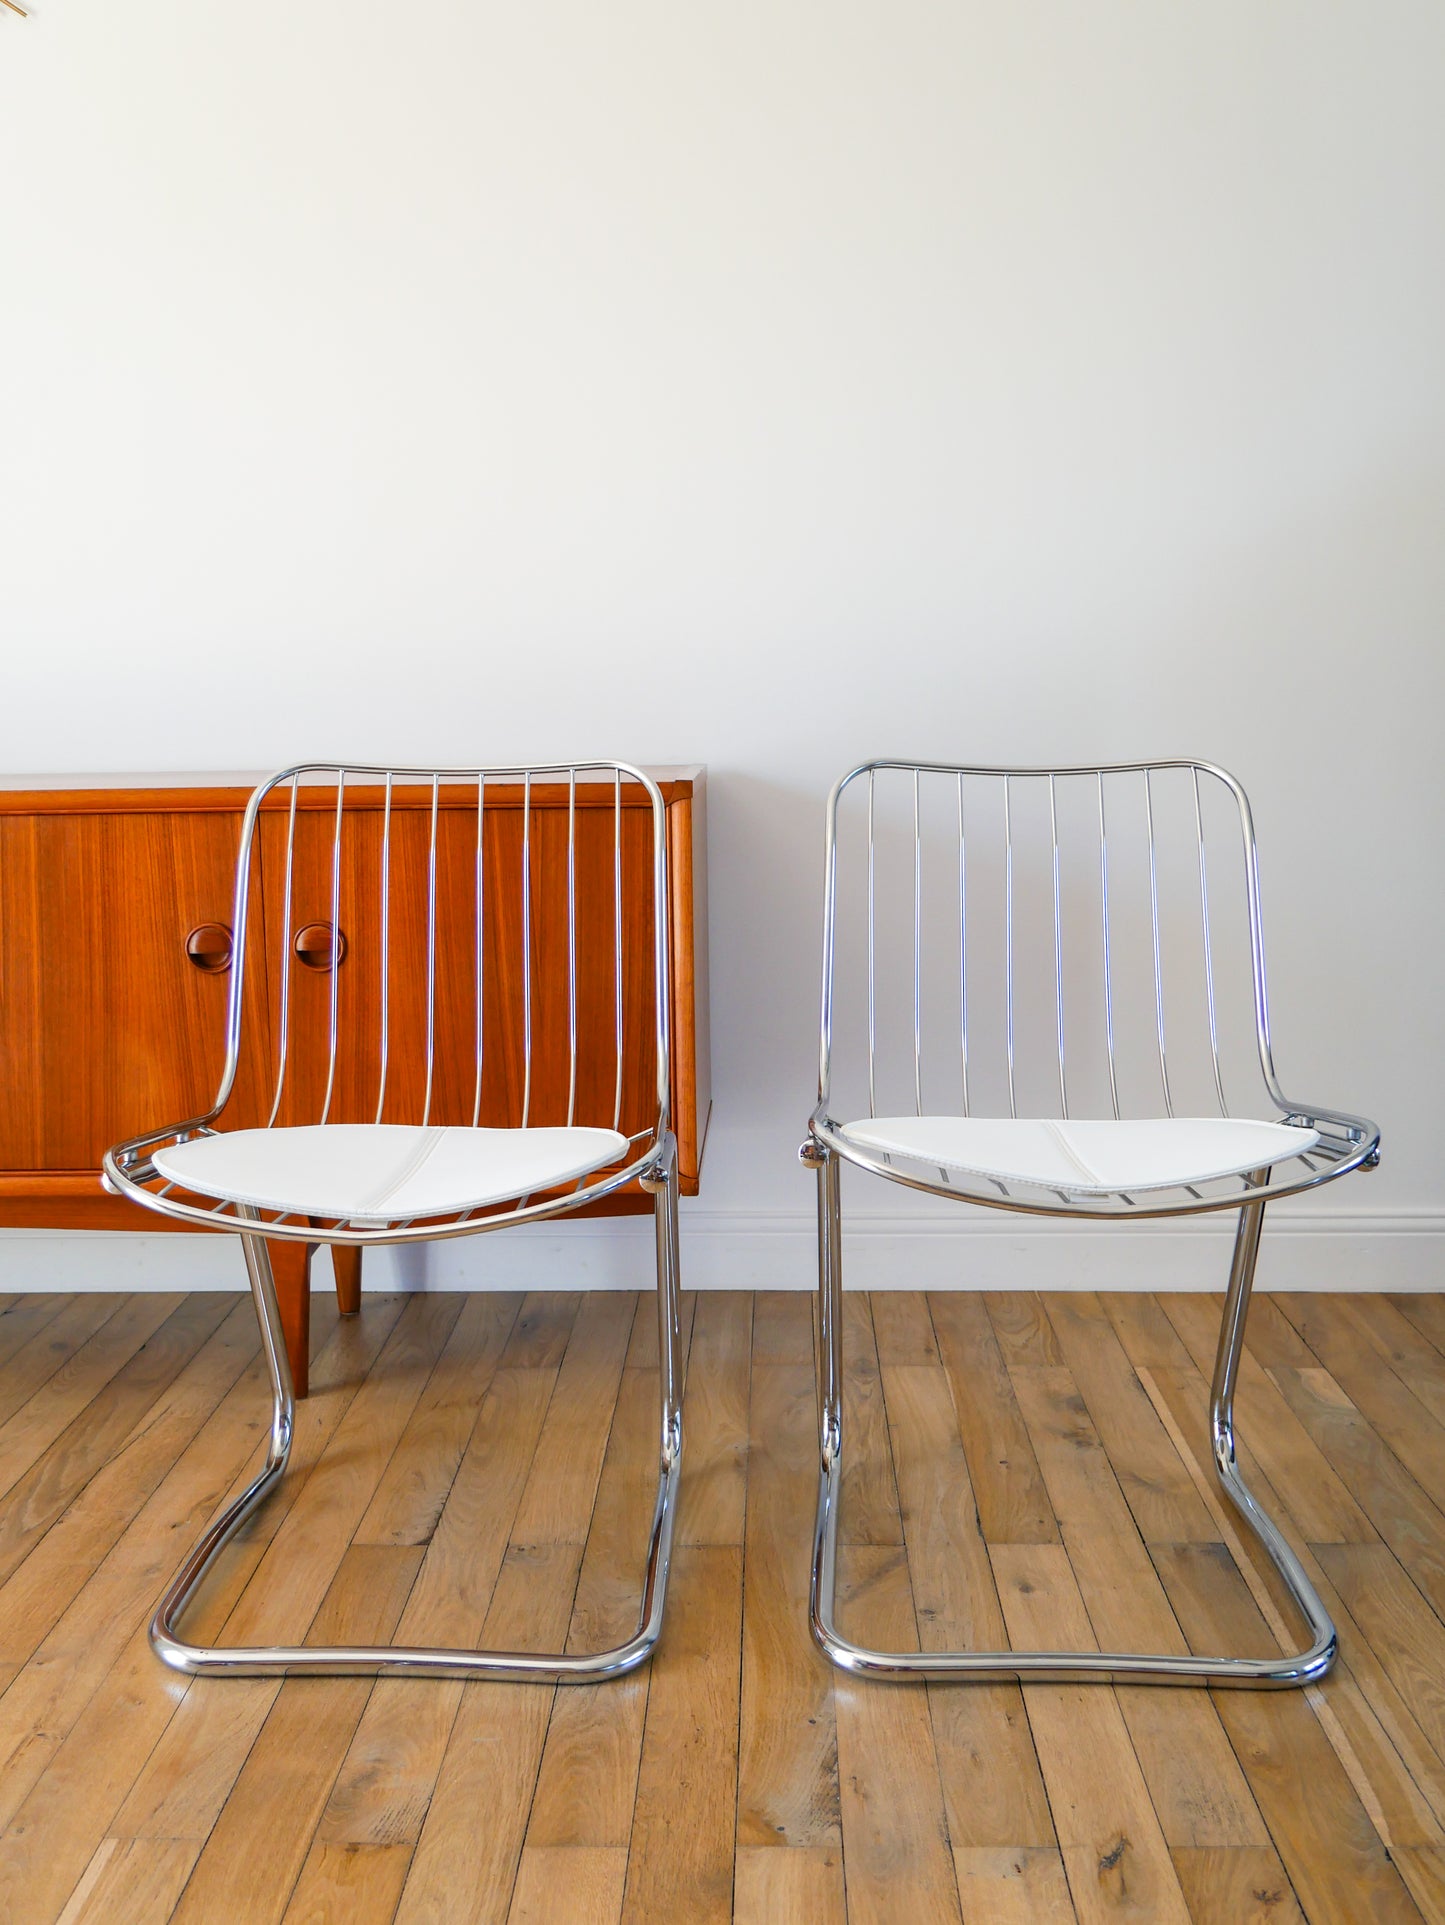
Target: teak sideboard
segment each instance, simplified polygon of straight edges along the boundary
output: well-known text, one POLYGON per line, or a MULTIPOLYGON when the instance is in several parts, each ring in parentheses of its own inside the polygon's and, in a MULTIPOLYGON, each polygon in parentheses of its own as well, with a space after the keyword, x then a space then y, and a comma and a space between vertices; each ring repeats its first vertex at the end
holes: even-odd
MULTIPOLYGON (((109 777, 54 787, 16 777, 0 795, 0 1226, 160 1232, 176 1226, 102 1190, 100 1156, 117 1141, 209 1109, 222 1069, 230 960, 232 894, 242 814, 253 784, 247 777, 109 777)), ((710 1107, 707 981, 706 790, 704 769, 652 770, 666 802, 669 858, 672 1111, 683 1194, 697 1194, 710 1107)), ((256 1126, 268 1120, 275 1082, 277 1037, 266 960, 282 918, 282 863, 268 863, 264 821, 252 893, 241 1063, 224 1127, 256 1126)), ((342 942, 330 930, 330 865, 297 855, 292 907, 298 959, 293 995, 328 998, 330 968, 346 970, 360 993, 376 965, 374 921, 358 901, 342 912, 342 942)), ((299 1395, 307 1384, 311 1247, 277 1240, 269 1245, 299 1395)), ((632 954, 645 959, 652 940, 651 872, 642 858, 622 864, 623 918, 632 954)), ((463 974, 438 968, 436 1028, 440 1048, 471 1019, 446 1001, 460 1000, 463 974)), ((655 1071, 647 1023, 629 1023, 624 1086, 643 1093, 655 1071)), ((342 1312, 360 1307, 361 1251, 332 1249, 342 1312)), ((598 1214, 647 1213, 653 1200, 634 1187, 591 1207, 598 1214)), ((639 787, 626 832, 641 854, 650 843, 648 804, 639 787)), ((503 1049, 498 1052, 500 1082, 482 1121, 508 1121, 503 1049)), ((540 831, 547 811, 567 808, 565 786, 532 794, 540 831)), ((595 932, 612 994, 613 910, 608 890, 606 931, 595 932)), ((406 795, 397 791, 398 848, 404 848, 406 795)), ((629 972, 629 999, 644 992, 643 976, 629 972)), ((430 808, 430 792, 410 800, 415 809, 430 808)))

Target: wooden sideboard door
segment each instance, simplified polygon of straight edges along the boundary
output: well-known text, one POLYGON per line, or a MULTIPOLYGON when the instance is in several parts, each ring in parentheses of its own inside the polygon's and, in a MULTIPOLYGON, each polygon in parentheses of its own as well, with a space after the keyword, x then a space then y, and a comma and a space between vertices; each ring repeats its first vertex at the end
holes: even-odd
MULTIPOLYGON (((229 927, 240 818, 228 812, 59 812, 0 815, 0 1107, 0 1172, 36 1174, 32 1194, 45 1195, 46 1179, 95 1178, 102 1154, 116 1141, 210 1107, 222 1069, 229 972, 199 967, 186 952, 188 935, 205 924, 229 927)), ((269 1047, 259 942, 254 942, 248 966, 246 1022, 261 1047, 243 1061, 230 1115, 238 1127, 264 1122, 269 1105, 264 1076, 269 1047)), ((55 1201, 62 1220, 65 1186, 55 1181, 55 1201)))

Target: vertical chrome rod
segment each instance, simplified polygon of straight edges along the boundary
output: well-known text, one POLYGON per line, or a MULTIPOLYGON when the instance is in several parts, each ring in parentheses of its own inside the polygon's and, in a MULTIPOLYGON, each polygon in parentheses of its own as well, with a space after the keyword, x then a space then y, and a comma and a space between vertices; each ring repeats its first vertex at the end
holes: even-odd
POLYGON ((663 1461, 669 1462, 681 1446, 680 1400, 681 1390, 678 1348, 680 1311, 675 1140, 669 1137, 665 1154, 665 1169, 654 1195, 654 1211, 658 1284, 658 1320, 662 1439, 663 1461))
POLYGON ((320 1121, 324 1125, 328 1119, 334 1090, 338 1049, 338 1014, 340 955, 340 895, 341 849, 346 769, 342 768, 337 771, 337 794, 332 857, 331 912, 331 940, 332 946, 329 991, 329 1055, 327 1083, 320 1121))
POLYGON ((524 1083, 521 1124, 524 1129, 528 1126, 530 1105, 532 1061, 531 895, 530 856, 531 771, 524 772, 523 789, 522 869, 521 876, 522 904, 522 955, 524 1042, 524 1083))
POLYGON ((1153 958, 1157 1040, 1161 1078, 1166 1114, 1172 1117, 1173 1113, 1166 1053, 1159 910, 1158 900, 1156 848, 1152 802, 1152 771, 1146 768, 1144 772, 1153 958))
POLYGON ((1203 952, 1209 1033, 1214 1083, 1221 1117, 1228 1114, 1223 1090, 1218 1041, 1205 840, 1203 829, 1198 767, 1192 770, 1194 809, 1198 854, 1203 952))
POLYGON ((380 1076, 375 1122, 379 1124, 382 1120, 389 1069, 389 962, 390 940, 390 840, 393 796, 393 772, 388 768, 385 781, 380 887, 381 928, 380 937, 380 1076))
POLYGON ((273 1126, 280 1109, 288 1058, 290 981, 293 908, 293 878, 298 776, 291 777, 285 864, 281 961, 280 1005, 278 1016, 278 1066, 274 1099, 266 1127, 273 1126))
POLYGON ((1014 1056, 1014 966, 1013 915, 1013 859, 1011 825, 1011 799, 1010 776, 1003 777, 1005 864, 1005 1030, 1010 1109, 1011 1117, 1017 1117, 1014 1056))
POLYGON ((965 1116, 969 1115, 968 1057, 967 954, 966 895, 966 849, 964 803, 964 779, 961 770, 957 775, 957 795, 959 850, 958 876, 959 902, 960 990, 960 1030, 962 1097, 962 1109, 965 1116))
MULTIPOLYGON (((1233 1405, 1251 1298, 1265 1205, 1254 1201, 1241 1208, 1230 1278, 1211 1387, 1210 1418, 1212 1447, 1217 1475, 1232 1503, 1264 1543, 1312 1634, 1315 1674, 1329 1668, 1336 1650, 1336 1635, 1330 1616, 1294 1551, 1268 1513, 1259 1504, 1237 1470, 1233 1405)), ((1267 1185, 1271 1171, 1263 1168, 1250 1173, 1247 1181, 1255 1188, 1267 1185)))
POLYGON ((428 864, 427 943, 426 1074, 422 1126, 426 1127, 429 1121, 434 1079, 435 1043, 437 881, 437 852, 439 796, 439 775, 433 772, 428 864))
POLYGON ((569 768, 567 879, 568 963, 569 1069, 569 1082, 566 1126, 571 1127, 574 1121, 578 1063, 576 918, 575 867, 576 845, 576 767, 569 768))
POLYGON ((922 880, 920 802, 920 771, 913 771, 913 822, 914 838, 913 861, 913 1031, 915 1114, 922 1115, 921 1082, 921 886, 922 880))
POLYGON ((875 772, 871 768, 868 773, 867 804, 867 1006, 869 1110, 870 1117, 876 1115, 876 1013, 875 938, 875 845, 874 838, 875 772))
POLYGON ((479 771, 477 777, 477 826, 475 864, 475 1073, 472 1127, 479 1127, 481 1109, 484 1055, 484 914, 485 892, 484 819, 485 774, 479 771))
POLYGON ((841 1333, 841 1224, 840 1169, 838 1158, 825 1149, 816 1165, 819 1245, 818 1360, 818 1414, 821 1453, 825 1465, 832 1465, 841 1447, 842 1378, 841 1333))
POLYGON ((1051 771, 1048 778, 1052 849, 1053 918, 1055 957, 1056 1020, 1060 1097, 1063 1117, 1068 1118, 1069 1110, 1066 1076, 1060 875, 1060 857, 1057 819, 1055 775, 1051 771))
POLYGON ((1112 1111, 1115 1120, 1120 1117, 1115 1054, 1112 996, 1109 886, 1105 800, 1103 775, 1101 771, 1096 773, 1099 833, 1103 985, 1107 1053, 1112 1111))
POLYGON ((621 771, 614 769, 614 837, 613 860, 614 934, 614 1035, 616 1072, 613 1120, 612 1126, 615 1132, 620 1126, 623 1081, 624 1009, 623 965, 622 874, 621 846, 622 839, 621 771))

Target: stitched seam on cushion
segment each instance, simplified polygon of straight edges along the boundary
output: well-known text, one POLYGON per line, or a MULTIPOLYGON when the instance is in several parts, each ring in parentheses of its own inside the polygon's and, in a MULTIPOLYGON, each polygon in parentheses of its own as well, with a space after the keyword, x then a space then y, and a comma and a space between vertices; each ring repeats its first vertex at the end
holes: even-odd
POLYGON ((425 1131, 422 1141, 404 1163, 394 1178, 374 1196, 363 1201, 353 1214, 371 1216, 381 1213, 402 1186, 416 1176, 435 1151, 445 1133, 444 1125, 425 1131))
POLYGON ((1052 1119, 1039 1119, 1066 1158, 1091 1186, 1100 1187, 1104 1181, 1098 1172, 1086 1161, 1066 1134, 1064 1127, 1052 1119))

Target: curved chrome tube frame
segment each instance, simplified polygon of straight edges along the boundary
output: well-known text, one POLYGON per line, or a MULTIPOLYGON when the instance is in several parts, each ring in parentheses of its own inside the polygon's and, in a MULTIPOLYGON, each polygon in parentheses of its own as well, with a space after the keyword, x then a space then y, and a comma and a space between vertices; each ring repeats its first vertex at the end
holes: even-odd
MULTIPOLYGON (((893 1681, 1115 1682, 1276 1688, 1311 1684, 1326 1675, 1336 1657, 1337 1637, 1331 1618, 1291 1547, 1239 1476, 1233 1405, 1265 1206, 1271 1198, 1297 1193, 1379 1160, 1379 1129, 1367 1119, 1289 1102, 1280 1086, 1272 1059, 1255 836, 1248 801, 1236 779, 1209 763, 1177 762, 1059 770, 986 768, 880 760, 853 769, 835 785, 827 809, 819 1098, 800 1157, 817 1174, 819 1259, 818 1378, 820 1470, 810 1594, 812 1636, 835 1665, 854 1675, 893 1681), (860 1646, 843 1635, 836 1624, 836 1568, 843 1439, 841 1327, 842 1259, 840 1168, 843 1160, 906 1187, 995 1209, 1080 1219, 1174 1217, 1235 1208, 1238 1225, 1211 1390, 1210 1415, 1214 1470, 1224 1494, 1274 1565, 1308 1628, 1310 1643, 1301 1653, 1273 1658, 1077 1651, 883 1651, 860 1646), (1151 773, 1165 768, 1191 772, 1197 798, 1200 775, 1219 779, 1237 803, 1244 848, 1256 1036, 1261 1073, 1282 1120, 1319 1130, 1320 1143, 1277 1169, 1141 1195, 1072 1195, 1035 1186, 969 1186, 966 1178, 936 1180, 921 1164, 872 1152, 846 1135, 830 1114, 838 801, 844 790, 860 776, 869 782, 869 1091, 874 1089, 873 985, 872 784, 877 771, 897 771, 914 779, 914 1078, 920 1106, 918 776, 1042 778, 1049 782, 1051 816, 1055 777, 1143 776, 1147 806, 1151 773)), ((1199 854, 1209 1032, 1221 1113, 1225 1113, 1219 1069, 1202 826, 1199 854)), ((1058 917, 1059 859, 1056 827, 1053 852, 1060 1095, 1065 1116, 1069 1113, 1064 1055, 1063 974, 1058 917)), ((1114 1076, 1113 1013, 1108 1007, 1108 866, 1103 872, 1106 1011, 1111 1090, 1114 1076)), ((1158 1016, 1158 1053, 1166 1107, 1170 1098, 1161 1001, 1158 1016)), ((960 980, 964 1087, 967 1112, 967 981, 960 980)), ((1008 1033, 1012 1109, 1012 929, 1010 923, 1008 1033)), ((960 801, 960 916, 964 870, 962 805, 960 801)), ((1156 896, 1154 942, 1157 992, 1159 945, 1156 896)), ((1149 850, 1152 889, 1154 847, 1151 815, 1149 850)))
MULTIPOLYGON (((211 1523, 169 1586, 148 1628, 152 1647, 168 1666, 186 1674, 212 1676, 392 1675, 528 1682, 593 1683, 624 1674, 648 1660, 662 1626, 682 1456, 677 1146, 670 1122, 670 1046, 666 818, 661 792, 646 772, 621 762, 595 760, 568 764, 477 770, 428 770, 308 763, 280 772, 255 790, 243 819, 233 912, 235 948, 228 1003, 226 1057, 215 1101, 204 1114, 116 1145, 103 1158, 103 1184, 147 1209, 202 1229, 230 1228, 241 1238, 271 1384, 272 1417, 266 1461, 258 1475, 211 1523), (275 1239, 361 1246, 435 1241, 567 1214, 635 1180, 654 1197, 660 1369, 660 1451, 657 1489, 636 1628, 624 1643, 597 1653, 565 1654, 393 1646, 202 1646, 184 1639, 180 1620, 221 1552, 285 1476, 293 1441, 295 1400, 267 1245, 275 1239), (343 806, 348 775, 385 780, 382 852, 382 978, 380 1056, 384 1091, 387 1059, 388 880, 393 783, 397 780, 431 783, 427 943, 426 1112, 430 1110, 435 1051, 437 819, 442 782, 477 784, 476 945, 481 958, 483 906, 482 824, 488 779, 521 783, 523 790, 522 971, 525 1001, 523 1125, 528 1121, 532 1066, 530 786, 537 777, 565 778, 568 786, 567 965, 570 1082, 567 1121, 573 1122, 578 1079, 577 938, 573 871, 579 772, 603 771, 612 783, 614 812, 615 1024, 616 1074, 612 1126, 617 1129, 622 1105, 623 1007, 620 809, 623 780, 641 785, 651 804, 656 1121, 630 1138, 625 1162, 561 1194, 481 1215, 469 1210, 439 1218, 360 1225, 347 1221, 319 1225, 294 1214, 271 1216, 234 1202, 185 1201, 154 1167, 152 1153, 164 1143, 212 1133, 232 1094, 240 1054, 251 860, 262 805, 272 790, 290 785, 281 971, 280 1061, 270 1122, 277 1120, 286 1073, 292 909, 291 876, 298 784, 303 776, 335 778, 336 797, 331 876, 332 922, 339 927, 343 806)), ((324 1123, 336 1077, 340 1031, 333 971, 324 1123)), ((474 1116, 481 1112, 482 991, 479 959, 474 1116)))
POLYGON ((661 1395, 660 1465, 637 1624, 631 1638, 611 1649, 587 1654, 535 1653, 414 1646, 204 1646, 189 1642, 179 1632, 181 1618, 217 1557, 285 1475, 293 1440, 294 1394, 264 1235, 243 1235, 247 1270, 261 1328, 272 1393, 272 1421, 266 1461, 260 1473, 213 1521, 181 1567, 158 1606, 148 1631, 153 1649, 168 1666, 185 1674, 207 1676, 316 1676, 383 1675, 545 1683, 595 1683, 623 1675, 647 1661, 656 1646, 662 1627, 682 1455, 676 1145, 669 1133, 652 1173, 642 1179, 655 1196, 661 1395))
POLYGON ((1236 1460, 1233 1403, 1265 1201, 1253 1200, 1241 1209, 1211 1392, 1210 1412, 1214 1465, 1219 1482, 1240 1517, 1266 1551, 1308 1626, 1312 1641, 1304 1652, 1275 1659, 1105 1652, 1015 1651, 890 1652, 862 1647, 845 1637, 836 1624, 836 1560, 842 1463, 841 1230, 838 1157, 812 1140, 802 1152, 804 1162, 817 1170, 819 1190, 820 1475, 810 1593, 810 1622, 814 1638, 833 1663, 851 1674, 888 1680, 1147 1683, 1279 1687, 1309 1684, 1323 1677, 1334 1662, 1338 1640, 1330 1616, 1289 1544, 1239 1476, 1236 1460))

